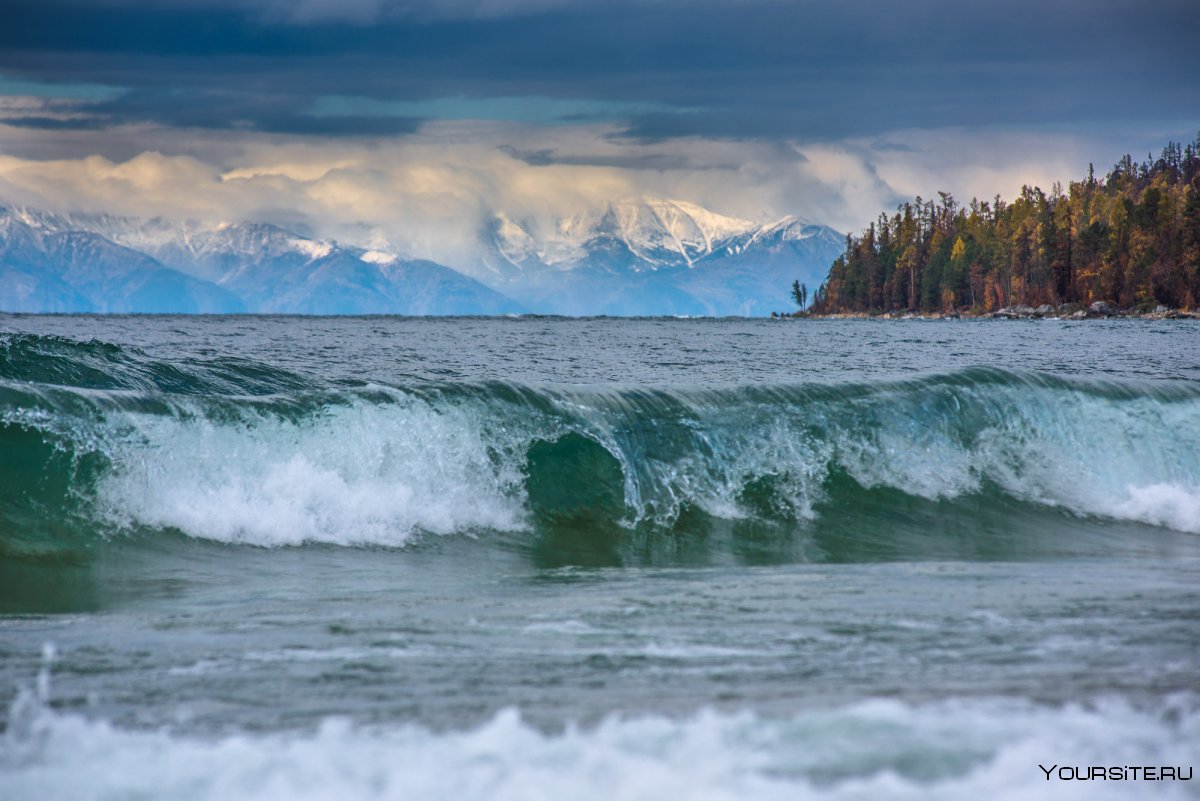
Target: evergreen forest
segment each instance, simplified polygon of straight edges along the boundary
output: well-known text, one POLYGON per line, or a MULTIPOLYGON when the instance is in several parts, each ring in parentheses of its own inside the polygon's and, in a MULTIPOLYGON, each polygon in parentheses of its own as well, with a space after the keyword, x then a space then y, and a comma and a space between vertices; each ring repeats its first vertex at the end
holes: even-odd
POLYGON ((1106 302, 1120 308, 1146 310, 1160 305, 1188 310, 1200 306, 1200 133, 1190 145, 1168 144, 1158 158, 1139 163, 1125 155, 1106 176, 1098 178, 1090 167, 1087 177, 1064 188, 1056 182, 1049 192, 1027 185, 1012 203, 997 198, 961 205, 948 193, 938 193, 940 198, 902 203, 891 217, 884 213, 858 237, 848 236, 845 253, 834 261, 826 280, 813 294, 813 313, 902 311, 987 313, 1006 306, 1106 302))

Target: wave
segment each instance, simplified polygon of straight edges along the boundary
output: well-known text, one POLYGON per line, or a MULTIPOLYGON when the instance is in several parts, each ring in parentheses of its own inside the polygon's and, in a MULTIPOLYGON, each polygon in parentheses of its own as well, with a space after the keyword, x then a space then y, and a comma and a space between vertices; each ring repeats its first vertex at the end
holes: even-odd
POLYGON ((402 386, 327 380, 239 359, 157 361, 134 349, 50 337, 0 335, 0 448, 8 455, 0 467, 0 549, 24 555, 53 551, 49 544, 142 530, 173 530, 194 538, 263 546, 314 544, 404 546, 424 534, 508 532, 602 553, 613 537, 668 540, 670 535, 719 522, 788 535, 845 518, 861 524, 847 538, 868 536, 862 514, 882 506, 901 519, 951 515, 956 525, 987 514, 1039 513, 1126 521, 1200 534, 1200 389, 1190 384, 1085 380, 983 368, 884 382, 700 388, 526 386, 502 383, 424 383, 402 386))
MULTIPOLYGON (((0 798, 74 798, 115 799, 150 796, 180 799, 275 798, 312 799, 363 798, 567 798, 843 799, 847 798, 1006 799, 1062 798, 1065 788, 1056 767, 1114 766, 1124 776, 1127 766, 1170 766, 1189 777, 1200 738, 1200 715, 1192 696, 1171 697, 1146 709, 1115 698, 1056 708, 1014 699, 959 699, 919 704, 883 699, 772 716, 704 711, 683 720, 652 716, 610 717, 595 725, 548 734, 525 722, 517 709, 507 709, 472 730, 432 731, 416 725, 358 726, 346 720, 329 719, 315 731, 227 734, 215 737, 129 729, 48 708, 49 682, 43 679, 38 688, 24 688, 10 708, 8 728, 0 738, 0 770, 5 776, 0 798), (1052 781, 1038 765, 1054 771, 1052 781)), ((1089 781, 1087 798, 1129 798, 1129 781, 1089 781)), ((1170 779, 1159 790, 1171 798, 1192 795, 1170 779)))

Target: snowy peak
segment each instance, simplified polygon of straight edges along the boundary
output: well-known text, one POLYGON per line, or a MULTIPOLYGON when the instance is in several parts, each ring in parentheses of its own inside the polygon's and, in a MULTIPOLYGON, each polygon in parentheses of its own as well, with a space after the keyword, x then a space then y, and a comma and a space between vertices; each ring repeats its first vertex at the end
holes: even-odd
POLYGON ((593 274, 613 277, 709 271, 733 258, 754 265, 768 258, 784 267, 788 260, 827 267, 826 257, 844 244, 840 233, 792 215, 764 224, 722 215, 685 201, 643 197, 610 202, 554 221, 547 236, 540 236, 535 222, 514 220, 501 211, 492 215, 482 230, 484 252, 477 273, 481 279, 509 286, 558 274, 593 274))
POLYGON ((474 274, 485 281, 496 283, 510 283, 549 269, 546 265, 552 261, 545 258, 535 237, 531 232, 532 223, 518 223, 502 212, 497 212, 486 219, 479 233, 479 243, 482 248, 478 268, 474 274))
POLYGON ((842 234, 791 215, 765 224, 718 214, 686 201, 642 197, 609 202, 579 214, 548 220, 511 216, 500 209, 486 217, 478 230, 477 259, 460 266, 482 284, 447 267, 398 255, 380 231, 355 246, 309 236, 265 222, 205 223, 192 220, 138 219, 98 214, 63 214, 0 205, 0 308, 28 310, 187 310, 286 313, 495 313, 516 310, 573 314, 763 314, 789 305, 787 290, 796 279, 817 287, 846 243, 842 234))
POLYGON ((750 221, 718 214, 691 203, 675 200, 671 201, 657 201, 652 204, 661 219, 665 222, 681 217, 679 224, 693 227, 703 238, 710 251, 714 243, 742 233, 754 227, 750 221))
POLYGON ((174 246, 194 257, 201 258, 219 255, 224 256, 236 255, 257 258, 277 258, 289 256, 310 260, 327 257, 334 248, 333 243, 308 239, 274 225, 262 223, 225 223, 212 228, 197 227, 183 231, 170 240, 174 246))
POLYGON ((433 262, 407 261, 383 250, 343 246, 332 240, 315 240, 267 223, 204 224, 193 221, 145 220, 97 215, 62 215, 0 206, 0 311, 57 312, 251 312, 319 314, 496 314, 522 310, 518 304, 456 271, 433 262))
POLYGON ((692 203, 656 198, 638 198, 609 202, 572 216, 563 216, 539 229, 537 222, 514 219, 501 212, 490 215, 481 230, 481 256, 472 273, 485 282, 528 303, 532 311, 572 314, 674 314, 755 315, 789 307, 788 287, 797 279, 817 287, 844 246, 844 236, 829 228, 792 215, 764 224, 715 213, 692 203))
POLYGON ((755 228, 751 222, 717 214, 686 202, 651 198, 616 202, 558 222, 555 241, 548 242, 543 251, 546 261, 580 260, 597 251, 625 250, 647 270, 664 266, 692 265, 695 261, 712 252, 723 240, 755 228))
POLYGON ((295 262, 313 261, 327 257, 339 248, 335 242, 309 239, 275 225, 263 223, 225 223, 213 225, 192 220, 140 219, 100 214, 60 214, 37 209, 14 208, 0 210, 0 225, 20 223, 31 235, 46 235, 54 233, 85 232, 99 236, 113 243, 150 256, 172 268, 208 280, 217 281, 237 263, 285 258, 295 262))
POLYGON ((654 271, 665 268, 696 268, 712 258, 742 255, 791 243, 792 248, 811 239, 821 239, 821 246, 841 243, 841 236, 826 226, 814 224, 798 216, 787 216, 764 225, 715 213, 689 202, 651 198, 616 202, 558 221, 554 236, 535 246, 529 244, 533 238, 527 230, 517 228, 523 236, 522 252, 527 254, 534 246, 543 263, 568 268, 591 265, 613 272, 622 260, 630 272, 654 271))
POLYGON ((0 311, 75 313, 80 312, 111 312, 188 313, 235 312, 243 309, 238 298, 221 288, 168 268, 147 254, 123 246, 95 232, 71 228, 67 217, 31 209, 0 209, 0 311))
POLYGON ((755 238, 775 238, 781 241, 793 241, 807 238, 816 234, 820 226, 813 226, 805 220, 793 215, 788 215, 774 222, 762 226, 755 232, 755 238))
POLYGON ((359 258, 365 263, 383 266, 394 264, 399 260, 397 256, 388 252, 377 250, 369 250, 361 254, 359 258))
POLYGON ((800 217, 789 215, 776 221, 759 226, 752 230, 727 239, 714 251, 714 257, 733 257, 785 247, 792 248, 825 248, 842 246, 844 241, 841 235, 827 226, 812 223, 800 217))
POLYGON ((316 260, 329 256, 333 250, 333 245, 327 241, 317 241, 299 238, 293 238, 288 240, 287 244, 294 250, 306 256, 311 260, 316 260))
POLYGON ((61 231, 70 228, 68 217, 47 210, 17 206, 0 206, 0 224, 13 225, 18 224, 37 231, 51 232, 61 231))
POLYGON ((497 246, 502 256, 514 265, 519 266, 539 256, 536 241, 528 230, 510 219, 507 215, 501 212, 495 215, 494 228, 494 233, 497 246))

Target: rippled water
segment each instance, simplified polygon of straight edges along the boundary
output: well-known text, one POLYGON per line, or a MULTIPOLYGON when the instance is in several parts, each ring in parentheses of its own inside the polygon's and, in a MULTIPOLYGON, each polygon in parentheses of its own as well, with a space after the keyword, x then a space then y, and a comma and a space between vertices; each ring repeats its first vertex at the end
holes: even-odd
POLYGON ((667 798, 1196 797, 1195 782, 1050 783, 1037 764, 1188 765, 1200 748, 1200 328, 1191 321, 994 322, 50 317, 0 316, 0 798, 667 798))

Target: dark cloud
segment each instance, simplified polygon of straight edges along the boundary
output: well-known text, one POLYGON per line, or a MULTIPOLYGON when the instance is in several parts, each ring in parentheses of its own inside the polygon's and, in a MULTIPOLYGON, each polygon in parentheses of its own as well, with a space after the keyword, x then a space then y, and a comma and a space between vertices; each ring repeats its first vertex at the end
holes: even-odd
MULTIPOLYGON (((427 21, 465 19, 490 19, 531 14, 570 4, 578 0, 89 0, 88 6, 111 9, 133 9, 144 11, 163 9, 178 9, 239 12, 267 24, 303 26, 333 22, 355 25, 377 24, 388 21, 427 21)), ((60 5, 81 5, 77 1, 60 5)))
POLYGON ((305 113, 311 101, 302 95, 207 89, 185 92, 154 88, 135 90, 113 99, 75 107, 80 111, 93 114, 114 124, 125 124, 147 121, 173 127, 208 129, 234 128, 261 132, 341 136, 350 135, 384 136, 411 133, 419 127, 422 120, 410 117, 388 117, 353 115, 322 117, 305 113))
POLYGON ((531 166, 546 166, 557 165, 603 167, 639 170, 730 169, 736 165, 694 165, 687 157, 677 154, 659 153, 607 155, 593 154, 579 155, 561 154, 553 149, 524 150, 508 145, 503 145, 498 148, 511 157, 531 166))
POLYGON ((108 127, 108 121, 94 116, 66 119, 40 115, 27 115, 0 118, 0 123, 9 127, 62 131, 75 131, 100 130, 108 127))
POLYGON ((411 133, 418 129, 423 120, 415 117, 355 115, 317 116, 306 112, 312 101, 305 96, 208 89, 177 91, 154 87, 129 90, 112 99, 57 105, 70 112, 70 116, 47 114, 32 114, 0 118, 8 126, 52 130, 98 130, 103 128, 149 122, 168 127, 202 129, 235 129, 268 133, 334 136, 390 136, 411 133))
POLYGON ((7 0, 0 32, 0 73, 30 81, 103 83, 123 89, 123 94, 85 109, 94 125, 150 122, 174 127, 221 128, 319 134, 400 134, 415 129, 417 119, 377 115, 318 117, 306 112, 319 97, 335 95, 391 100, 536 96, 640 104, 658 109, 628 114, 624 135, 642 142, 684 136, 771 138, 868 135, 904 127, 1070 124, 1140 118, 1195 121, 1200 104, 1200 30, 1193 1, 1051 0, 972 4, 942 0, 901 4, 876 0, 820 2, 677 0, 555 3, 533 1, 504 3, 353 0, 143 2, 51 0, 7 0))

